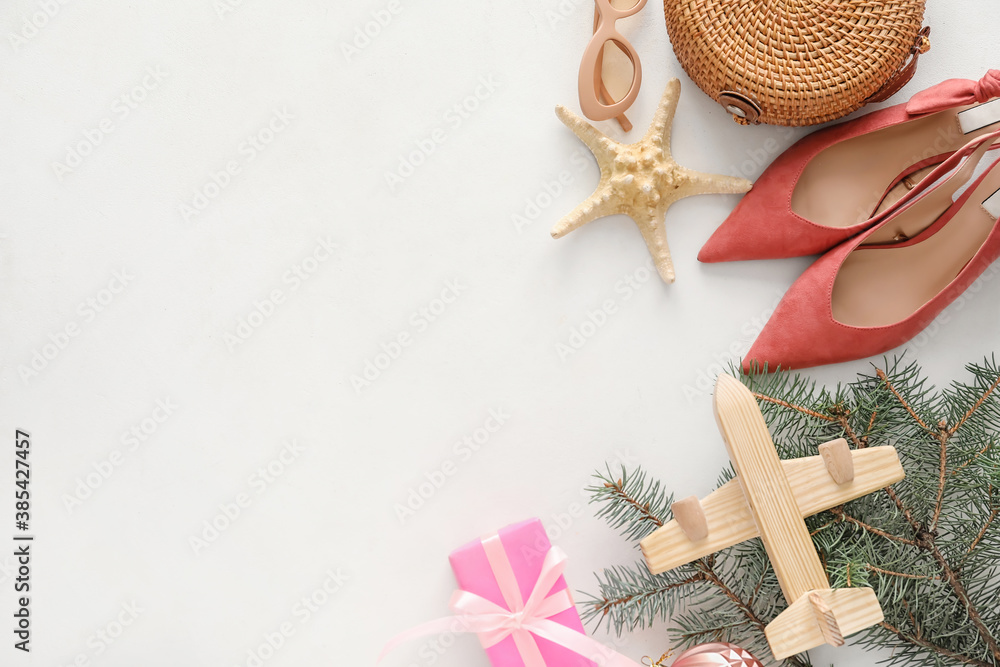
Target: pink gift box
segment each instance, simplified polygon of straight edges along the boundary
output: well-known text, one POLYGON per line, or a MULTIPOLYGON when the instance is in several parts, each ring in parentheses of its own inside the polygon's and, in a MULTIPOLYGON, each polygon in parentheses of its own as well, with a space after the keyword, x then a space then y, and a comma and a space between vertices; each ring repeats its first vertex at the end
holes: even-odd
MULTIPOLYGON (((512 568, 523 599, 529 598, 539 577, 545 557, 551 546, 541 522, 536 518, 509 526, 498 531, 498 536, 512 568)), ((476 540, 451 552, 449 559, 460 588, 490 601, 504 608, 509 609, 501 592, 481 539, 476 540)), ((535 640, 547 667, 597 667, 596 663, 564 647, 536 636, 535 640)), ((493 667, 526 667, 512 636, 508 636, 498 643, 485 649, 493 667)), ((584 628, 575 607, 552 615, 549 619, 584 635, 584 628)), ((547 595, 568 588, 564 578, 560 576, 547 595)))

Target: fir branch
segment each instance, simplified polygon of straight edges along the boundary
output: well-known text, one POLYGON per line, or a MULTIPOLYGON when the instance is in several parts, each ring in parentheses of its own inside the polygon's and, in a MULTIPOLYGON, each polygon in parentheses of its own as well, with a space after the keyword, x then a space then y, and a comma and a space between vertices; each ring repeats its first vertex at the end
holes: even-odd
MULTIPOLYGON (((676 570, 653 576, 642 562, 632 568, 620 567, 606 568, 598 577, 599 594, 589 594, 584 603, 583 619, 595 622, 595 628, 607 620, 619 635, 624 630, 649 627, 657 619, 665 620, 671 616, 679 603, 689 606, 720 594, 740 615, 726 627, 737 628, 748 625, 762 638, 766 623, 755 611, 752 603, 744 599, 728 584, 716 567, 716 558, 710 556, 676 570)), ((650 481, 643 470, 629 471, 623 467, 618 476, 611 475, 610 470, 595 473, 596 483, 586 489, 591 495, 590 502, 602 505, 595 513, 630 539, 638 541, 671 519, 670 506, 673 496, 665 493, 660 482, 650 481)), ((715 633, 700 627, 679 636, 683 644, 697 636, 715 633)), ((796 655, 785 661, 791 667, 809 667, 809 663, 796 655)), ((754 592, 762 588, 760 582, 754 592)))
POLYGON ((940 577, 927 575, 922 575, 907 573, 897 572, 880 568, 870 564, 866 564, 866 569, 878 573, 891 576, 913 579, 940 580, 940 577))
POLYGON ((955 424, 949 431, 949 436, 953 435, 983 406, 1000 385, 1000 375, 992 382, 984 393, 966 412, 955 424))
POLYGON ((912 546, 918 546, 916 541, 911 539, 892 534, 886 531, 882 530, 844 512, 843 507, 839 506, 828 511, 839 520, 845 521, 862 529, 867 532, 893 541, 912 546))
POLYGON ((665 620, 672 614, 682 594, 697 595, 694 585, 704 581, 700 573, 689 571, 682 572, 670 572, 659 575, 652 575, 643 563, 638 563, 632 567, 614 567, 606 569, 597 577, 600 593, 596 595, 588 595, 583 604, 583 616, 586 621, 594 620, 596 628, 606 621, 613 625, 617 633, 651 626, 658 619, 665 620))
POLYGON ((912 418, 924 429, 930 431, 930 427, 925 423, 909 404, 903 396, 897 390, 882 369, 876 369, 876 376, 883 381, 889 390, 898 400, 912 418))
POLYGON ((949 437, 946 425, 942 422, 939 426, 939 430, 936 437, 940 444, 939 465, 939 480, 934 513, 929 530, 932 532, 937 529, 941 513, 947 479, 947 461, 948 441, 949 437))
POLYGON ((835 518, 825 523, 819 527, 811 531, 810 534, 811 537, 815 536, 822 531, 840 522, 840 520, 835 518))
POLYGON ((836 417, 825 415, 805 407, 793 404, 777 398, 765 395, 759 392, 752 392, 758 400, 774 404, 778 406, 795 410, 807 415, 820 419, 828 421, 837 421, 836 417))
POLYGON ((872 432, 876 417, 878 413, 877 408, 872 410, 868 425, 865 434, 862 438, 862 444, 857 448, 862 448, 867 447, 869 437, 872 432))
POLYGON ((994 443, 991 442, 982 447, 972 458, 958 466, 951 474, 956 475, 973 463, 981 456, 987 454, 993 447, 994 443))
POLYGON ((599 518, 604 518, 613 528, 621 530, 624 536, 634 541, 638 541, 671 519, 670 505, 673 501, 673 496, 662 491, 660 481, 647 482, 646 472, 640 470, 629 472, 623 465, 617 477, 613 476, 607 467, 605 473, 598 473, 594 475, 599 483, 586 489, 590 496, 590 502, 602 505, 595 514, 599 518))
POLYGON ((747 621, 758 629, 762 634, 766 626, 766 622, 759 618, 752 608, 749 602, 745 602, 730 588, 725 583, 705 561, 697 561, 696 566, 701 572, 705 579, 717 587, 733 604, 745 617, 747 621))
POLYGON ((993 667, 993 664, 944 649, 931 643, 917 636, 907 634, 902 631, 883 621, 879 625, 895 635, 902 640, 908 643, 914 644, 949 658, 960 662, 978 667, 993 667))
MULTIPOLYGON (((961 663, 978 667, 1000 667, 1000 520, 1000 370, 994 357, 967 366, 972 382, 955 382, 940 392, 929 385, 916 363, 895 360, 843 387, 823 388, 801 376, 784 373, 743 377, 758 400, 782 458, 814 455, 817 444, 845 436, 855 449, 888 444, 896 447, 908 477, 892 487, 807 519, 807 526, 833 586, 873 586, 882 604, 886 620, 854 639, 863 646, 893 648, 886 662, 898 665, 961 663)), ((679 628, 673 634, 681 644, 725 638, 766 652, 762 629, 787 606, 760 540, 752 540, 666 574, 674 579, 645 581, 636 575, 627 583, 623 572, 615 572, 601 585, 631 584, 630 596, 593 611, 610 618, 620 630, 629 626, 618 621, 669 619, 679 628)), ((603 503, 598 513, 630 538, 637 541, 670 519, 671 495, 641 470, 597 477, 601 483, 591 488, 592 500, 603 503)), ((788 665, 807 666, 807 655, 790 658, 788 665)), ((733 477, 725 470, 719 484, 733 477)))
POLYGON ((850 424, 849 417, 849 413, 841 415, 838 419, 838 421, 841 425, 847 438, 856 449, 863 449, 866 445, 855 433, 850 424))
POLYGON ((1000 511, 1000 508, 993 508, 983 527, 973 540, 968 549, 967 554, 971 554, 979 544, 988 531, 992 526, 1000 511))
POLYGON ((920 533, 923 529, 921 525, 914 519, 911 509, 905 506, 896 493, 891 487, 887 487, 884 491, 888 497, 892 500, 899 512, 903 515, 907 522, 913 530, 915 534, 920 533))
POLYGON ((1000 662, 1000 645, 984 623, 977 608, 969 597, 959 576, 950 566, 945 558, 932 542, 930 547, 926 547, 940 567, 944 579, 953 590, 955 595, 965 608, 970 622, 974 625, 982 640, 989 648, 995 662, 1000 662))

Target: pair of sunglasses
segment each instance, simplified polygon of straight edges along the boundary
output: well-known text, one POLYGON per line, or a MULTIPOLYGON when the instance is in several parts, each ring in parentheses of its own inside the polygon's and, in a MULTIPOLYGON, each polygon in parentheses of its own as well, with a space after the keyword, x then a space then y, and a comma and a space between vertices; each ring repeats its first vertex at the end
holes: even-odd
POLYGON ((633 127, 623 113, 635 102, 641 83, 641 67, 638 55, 634 48, 617 29, 616 22, 639 12, 645 5, 647 0, 620 0, 616 3, 626 7, 614 7, 609 0, 595 0, 594 33, 584 53, 581 63, 578 84, 581 108, 586 116, 592 120, 607 120, 615 117, 626 132, 633 127), (631 67, 631 82, 626 94, 617 97, 608 90, 604 80, 605 56, 607 50, 613 50, 626 58, 631 67))

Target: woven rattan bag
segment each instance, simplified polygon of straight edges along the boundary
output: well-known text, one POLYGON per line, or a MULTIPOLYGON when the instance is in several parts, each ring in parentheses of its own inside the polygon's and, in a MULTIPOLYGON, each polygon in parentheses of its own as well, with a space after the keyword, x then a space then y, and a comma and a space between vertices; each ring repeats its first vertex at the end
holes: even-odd
POLYGON ((821 123, 845 116, 867 103, 882 101, 895 93, 913 76, 918 55, 929 49, 929 28, 921 29, 925 0, 664 0, 668 35, 680 64, 699 87, 728 110, 738 122, 797 126, 821 123))

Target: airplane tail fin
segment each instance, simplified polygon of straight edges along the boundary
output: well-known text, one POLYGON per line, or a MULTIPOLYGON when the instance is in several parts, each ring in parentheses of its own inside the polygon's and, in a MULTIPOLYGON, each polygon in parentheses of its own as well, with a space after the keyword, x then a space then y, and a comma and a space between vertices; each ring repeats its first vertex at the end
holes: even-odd
POLYGON ((845 637, 882 621, 884 616, 874 591, 870 587, 814 590, 802 595, 766 627, 765 633, 777 661, 825 643, 835 646, 843 645, 845 637))

